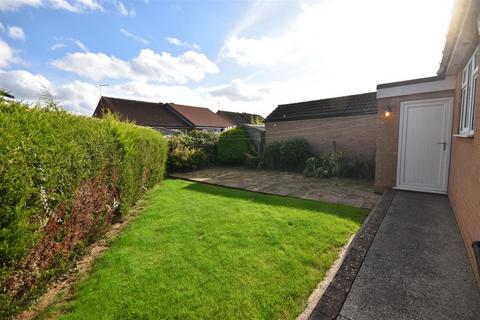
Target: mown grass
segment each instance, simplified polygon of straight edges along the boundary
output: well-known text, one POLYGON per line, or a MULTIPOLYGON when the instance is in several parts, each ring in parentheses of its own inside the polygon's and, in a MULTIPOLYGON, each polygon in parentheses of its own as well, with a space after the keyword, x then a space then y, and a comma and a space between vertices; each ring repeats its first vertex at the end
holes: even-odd
POLYGON ((334 261, 340 249, 358 228, 367 214, 365 210, 347 206, 268 195, 178 180, 168 179, 149 193, 146 206, 140 214, 112 244, 110 249, 96 262, 91 275, 79 283, 74 290, 73 299, 49 307, 41 318, 59 317, 63 319, 292 319, 302 312, 308 297, 334 261))

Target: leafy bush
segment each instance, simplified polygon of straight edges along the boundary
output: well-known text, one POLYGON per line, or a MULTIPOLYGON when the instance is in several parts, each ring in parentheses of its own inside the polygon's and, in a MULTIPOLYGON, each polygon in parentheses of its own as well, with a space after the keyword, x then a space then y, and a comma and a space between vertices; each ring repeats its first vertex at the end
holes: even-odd
POLYGON ((282 142, 280 148, 280 164, 283 169, 300 170, 304 170, 305 162, 309 155, 308 148, 308 143, 303 139, 296 138, 288 140, 282 142))
POLYGON ((374 158, 369 160, 358 157, 351 157, 345 156, 341 153, 326 152, 320 157, 310 157, 307 161, 303 174, 306 176, 315 177, 332 177, 336 176, 354 178, 373 179, 375 175, 375 163, 374 158))
POLYGON ((263 150, 262 158, 261 167, 269 169, 279 169, 281 166, 280 161, 281 163, 280 150, 282 143, 280 142, 274 142, 266 145, 265 146, 263 150))
POLYGON ((253 148, 249 142, 247 136, 245 132, 242 128, 237 127, 223 132, 220 134, 217 149, 218 147, 218 159, 220 163, 229 164, 244 164, 248 154, 255 154, 253 148))
POLYGON ((0 190, 0 318, 7 317, 27 302, 34 293, 40 291, 51 278, 60 274, 88 243, 94 240, 107 229, 115 215, 125 212, 137 201, 143 192, 163 178, 166 159, 167 142, 160 134, 151 129, 118 122, 111 116, 103 120, 71 115, 53 106, 49 108, 30 107, 20 103, 0 100, 0 190))
POLYGON ((213 164, 216 156, 216 147, 218 140, 218 134, 213 132, 208 132, 193 130, 187 135, 181 135, 170 137, 168 167, 170 171, 185 170, 197 169, 197 168, 213 164))
POLYGON ((267 144, 264 149, 262 157, 262 167, 270 169, 304 170, 305 162, 308 158, 310 154, 308 150, 308 143, 303 139, 297 138, 293 139, 267 144))
POLYGON ((375 157, 368 159, 357 157, 342 157, 339 162, 339 175, 343 177, 349 177, 365 179, 374 179, 375 175, 375 157))
POLYGON ((319 158, 315 157, 311 157, 307 159, 305 168, 303 172, 304 175, 310 177, 329 177, 338 176, 338 171, 337 158, 334 153, 325 153, 319 158))

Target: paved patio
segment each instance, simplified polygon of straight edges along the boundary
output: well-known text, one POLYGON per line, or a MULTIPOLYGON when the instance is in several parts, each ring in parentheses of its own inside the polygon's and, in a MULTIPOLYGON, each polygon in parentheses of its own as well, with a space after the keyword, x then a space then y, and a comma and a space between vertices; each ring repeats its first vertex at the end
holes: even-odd
POLYGON ((305 178, 299 173, 252 169, 237 167, 216 167, 181 173, 173 173, 171 176, 190 180, 243 189, 258 192, 295 197, 313 200, 320 200, 328 202, 344 204, 364 208, 372 209, 376 204, 380 200, 381 196, 373 192, 373 181, 352 179, 334 178, 325 179, 317 178, 305 178))
POLYGON ((461 236, 446 196, 397 191, 358 273, 337 319, 342 320, 393 319, 480 319, 480 300, 479 293, 461 236))

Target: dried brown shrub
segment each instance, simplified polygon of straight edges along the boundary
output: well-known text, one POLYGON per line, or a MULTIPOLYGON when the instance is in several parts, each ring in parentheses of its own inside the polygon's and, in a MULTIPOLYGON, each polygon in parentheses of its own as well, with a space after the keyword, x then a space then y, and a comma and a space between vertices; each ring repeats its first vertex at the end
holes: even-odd
POLYGON ((98 181, 87 181, 81 184, 75 192, 71 205, 61 204, 53 211, 43 231, 44 235, 18 267, 18 271, 5 282, 5 289, 16 299, 22 299, 23 295, 31 290, 39 280, 43 271, 57 268, 56 263, 59 257, 68 260, 75 251, 84 244, 92 241, 104 232, 110 226, 115 213, 118 194, 114 187, 98 181))

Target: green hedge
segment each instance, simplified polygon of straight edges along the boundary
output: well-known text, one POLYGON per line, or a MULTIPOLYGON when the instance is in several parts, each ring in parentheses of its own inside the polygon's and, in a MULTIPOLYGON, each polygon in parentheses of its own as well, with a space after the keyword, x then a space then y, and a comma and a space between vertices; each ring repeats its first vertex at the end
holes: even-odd
POLYGON ((242 128, 237 127, 232 129, 225 131, 220 134, 218 143, 217 147, 218 151, 218 162, 225 164, 244 164, 247 159, 251 158, 255 152, 248 140, 248 138, 245 132, 242 128))
POLYGON ((273 142, 265 146, 262 156, 262 167, 269 169, 280 169, 300 171, 304 169, 306 160, 310 157, 310 153, 308 150, 308 144, 306 140, 298 138, 288 140, 273 142))
POLYGON ((186 135, 182 134, 170 137, 169 141, 169 145, 168 168, 169 172, 195 169, 213 164, 216 157, 217 144, 219 134, 215 132, 210 132, 197 130, 193 130, 186 135))
POLYGON ((167 140, 155 130, 116 121, 112 116, 102 120, 73 115, 55 108, 30 107, 20 103, 7 102, 0 99, 0 290, 0 318, 8 316, 27 303, 31 297, 42 290, 47 282, 64 271, 80 252, 83 247, 94 240, 109 227, 114 217, 128 210, 139 198, 144 191, 162 179, 164 175, 167 150, 167 140))

